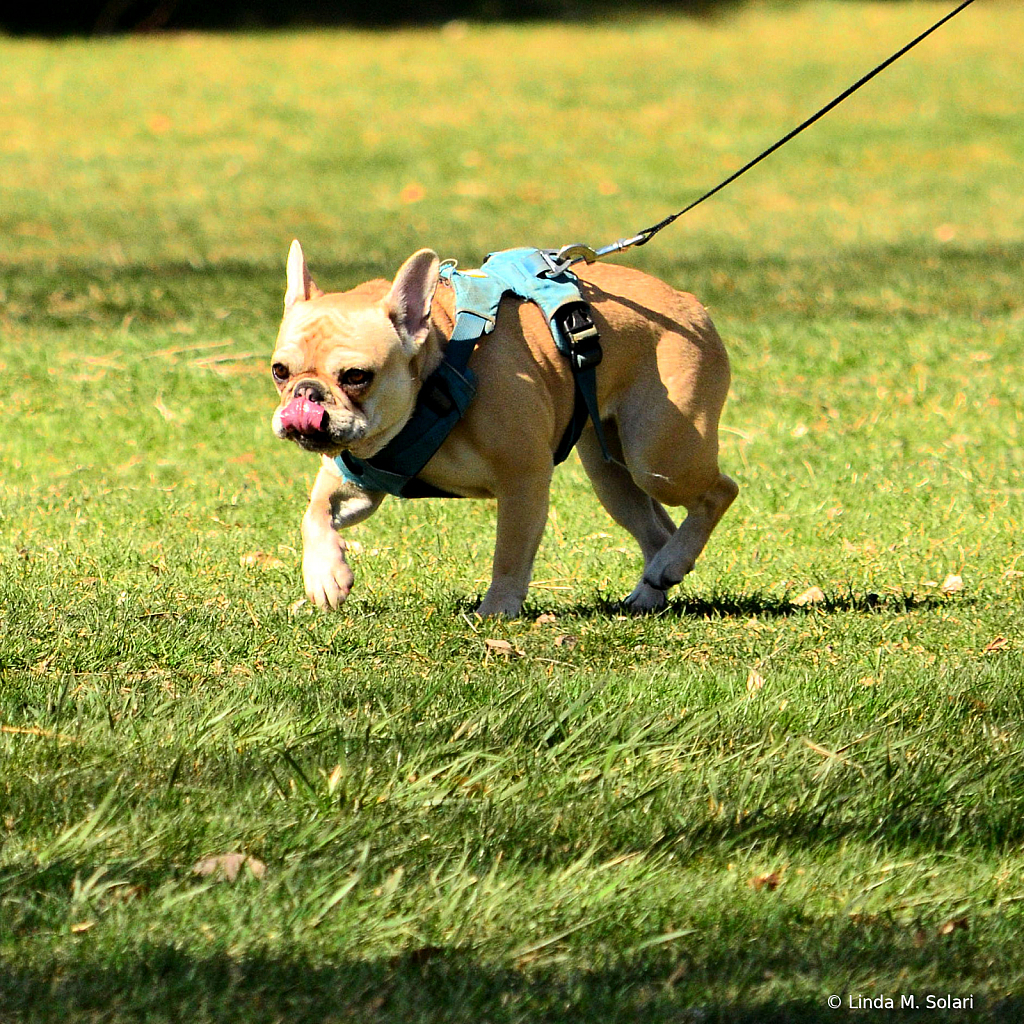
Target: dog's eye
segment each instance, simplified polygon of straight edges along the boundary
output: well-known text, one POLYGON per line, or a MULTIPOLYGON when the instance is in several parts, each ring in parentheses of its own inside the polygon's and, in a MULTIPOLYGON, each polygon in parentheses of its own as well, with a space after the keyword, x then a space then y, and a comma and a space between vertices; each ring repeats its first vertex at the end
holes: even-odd
POLYGON ((285 382, 290 376, 288 368, 284 364, 278 363, 274 363, 271 368, 273 377, 276 382, 281 383, 285 382))
POLYGON ((354 368, 346 371, 341 375, 340 382, 344 387, 353 388, 363 388, 369 385, 373 378, 373 372, 354 368))

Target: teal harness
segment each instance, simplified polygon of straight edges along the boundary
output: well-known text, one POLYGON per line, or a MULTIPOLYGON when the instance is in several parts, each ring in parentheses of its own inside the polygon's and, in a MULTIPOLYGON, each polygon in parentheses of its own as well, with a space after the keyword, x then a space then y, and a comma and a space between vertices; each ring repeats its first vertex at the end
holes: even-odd
POLYGON ((343 476, 361 488, 406 497, 453 496, 416 478, 464 414, 476 392, 476 379, 467 364, 479 338, 493 331, 501 298, 507 293, 535 303, 545 315, 558 350, 569 359, 575 382, 574 414, 553 457, 556 465, 569 456, 589 417, 592 421, 605 459, 610 460, 601 427, 597 403, 595 369, 601 359, 600 341, 587 304, 581 296, 576 275, 553 264, 539 249, 519 248, 490 254, 480 270, 458 271, 453 262, 443 265, 440 276, 455 292, 455 324, 442 363, 422 385, 412 416, 396 437, 371 459, 362 460, 345 451, 334 460, 343 476))

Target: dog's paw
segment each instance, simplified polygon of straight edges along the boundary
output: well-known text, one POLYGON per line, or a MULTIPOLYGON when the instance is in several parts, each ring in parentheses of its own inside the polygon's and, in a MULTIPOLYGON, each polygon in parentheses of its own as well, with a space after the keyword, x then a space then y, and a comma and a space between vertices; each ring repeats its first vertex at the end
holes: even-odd
POLYGON ((656 588, 642 580, 623 603, 624 610, 634 614, 648 614, 663 611, 667 606, 667 597, 664 590, 656 588))
POLYGON ((322 552, 303 554, 303 575, 306 595, 309 601, 322 610, 338 609, 350 593, 355 578, 340 549, 327 555, 322 552))
POLYGON ((493 597, 488 593, 474 612, 482 618, 493 617, 503 617, 514 618, 519 616, 523 601, 514 597, 493 597))

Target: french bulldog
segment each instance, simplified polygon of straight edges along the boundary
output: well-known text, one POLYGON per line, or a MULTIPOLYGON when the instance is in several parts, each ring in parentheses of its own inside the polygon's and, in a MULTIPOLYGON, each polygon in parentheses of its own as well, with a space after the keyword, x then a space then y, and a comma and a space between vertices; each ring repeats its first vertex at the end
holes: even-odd
MULTIPOLYGON (((603 359, 596 371, 598 408, 611 461, 604 458, 592 422, 584 428, 576 449, 603 507, 638 541, 644 562, 642 577, 624 602, 628 611, 656 612, 666 607, 666 591, 688 573, 739 489, 718 467, 718 422, 731 380, 726 350, 704 307, 694 298, 649 275, 621 265, 596 263, 573 269, 602 341, 603 359), (678 527, 664 506, 683 506, 687 515, 678 527)), ((371 515, 386 496, 347 481, 333 459, 344 451, 367 460, 394 438, 412 414, 420 386, 440 363, 455 323, 453 290, 439 279, 439 259, 433 251, 421 248, 403 263, 393 281, 373 280, 341 293, 323 293, 313 281, 297 240, 289 251, 284 313, 272 361, 272 374, 281 399, 272 419, 275 435, 323 457, 302 522, 304 584, 307 598, 321 609, 338 609, 354 585, 341 532, 371 515)), ((478 380, 477 393, 465 414, 418 477, 452 495, 497 500, 496 542, 490 586, 476 610, 480 616, 520 614, 547 518, 554 452, 574 411, 574 381, 568 360, 557 351, 548 323, 537 305, 507 295, 501 302, 494 330, 479 340, 468 364, 478 380)))

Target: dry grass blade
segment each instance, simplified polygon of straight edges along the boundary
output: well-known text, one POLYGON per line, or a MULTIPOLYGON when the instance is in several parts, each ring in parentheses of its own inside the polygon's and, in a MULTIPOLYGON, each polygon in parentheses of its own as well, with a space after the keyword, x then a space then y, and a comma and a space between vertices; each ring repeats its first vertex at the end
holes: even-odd
POLYGON ((0 725, 0 732, 11 735, 45 738, 70 743, 79 743, 80 741, 76 738, 37 726, 22 727, 18 726, 0 725))

